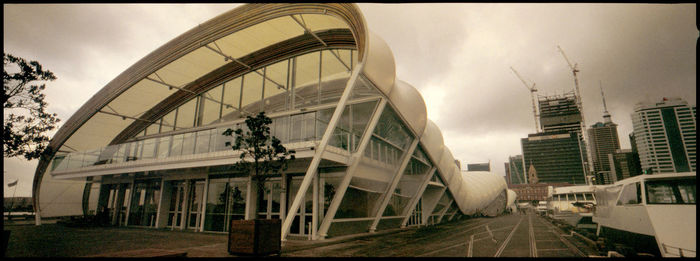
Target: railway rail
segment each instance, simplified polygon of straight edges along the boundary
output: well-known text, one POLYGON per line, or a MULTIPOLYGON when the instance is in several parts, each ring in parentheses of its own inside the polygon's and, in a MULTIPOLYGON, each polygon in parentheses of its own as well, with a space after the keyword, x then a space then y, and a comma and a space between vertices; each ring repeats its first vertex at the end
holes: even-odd
POLYGON ((523 215, 514 214, 492 218, 476 218, 443 224, 432 228, 426 228, 412 229, 385 235, 349 241, 338 245, 332 245, 301 252, 291 253, 287 256, 363 256, 376 257, 399 256, 423 257, 588 257, 580 248, 580 244, 573 244, 574 238, 552 224, 547 220, 531 212, 523 215))

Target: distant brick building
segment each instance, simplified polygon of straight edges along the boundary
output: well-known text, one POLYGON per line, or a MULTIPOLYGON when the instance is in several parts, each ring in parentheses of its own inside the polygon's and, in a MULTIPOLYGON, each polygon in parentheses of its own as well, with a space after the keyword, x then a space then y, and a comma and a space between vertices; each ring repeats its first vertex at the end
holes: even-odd
POLYGON ((512 184, 507 187, 516 192, 518 201, 535 201, 546 200, 547 196, 547 190, 548 186, 558 187, 573 186, 568 183, 538 183, 536 184, 512 184))

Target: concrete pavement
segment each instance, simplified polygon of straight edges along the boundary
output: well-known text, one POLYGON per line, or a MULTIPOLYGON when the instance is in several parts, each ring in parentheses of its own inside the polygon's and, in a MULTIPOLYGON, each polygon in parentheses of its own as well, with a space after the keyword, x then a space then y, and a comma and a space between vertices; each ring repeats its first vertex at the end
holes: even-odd
MULTIPOLYGON (((315 241, 297 240, 288 240, 283 243, 281 257, 377 257, 394 256, 417 257, 429 256, 438 257, 576 257, 596 255, 596 251, 553 225, 547 220, 533 213, 523 215, 515 214, 489 218, 484 217, 467 219, 426 227, 385 230, 374 233, 366 233, 315 241)), ((70 228, 55 224, 48 224, 40 226, 13 224, 5 223, 5 229, 13 230, 7 252, 7 257, 75 257, 100 255, 127 250, 152 248, 168 250, 187 251, 187 257, 233 257, 227 251, 227 233, 203 233, 135 228, 70 228)))

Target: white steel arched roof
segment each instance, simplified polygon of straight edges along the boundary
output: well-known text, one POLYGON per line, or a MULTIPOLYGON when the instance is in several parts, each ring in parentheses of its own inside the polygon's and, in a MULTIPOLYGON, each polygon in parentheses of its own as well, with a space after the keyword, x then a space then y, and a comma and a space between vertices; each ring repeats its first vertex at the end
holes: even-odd
MULTIPOLYGON (((41 158, 35 174, 33 192, 37 201, 42 183, 52 183, 66 188, 57 189, 64 191, 86 182, 74 181, 51 182, 52 178, 43 176, 52 158, 57 152, 64 153, 94 149, 121 142, 133 136, 163 114, 225 79, 248 72, 273 61, 330 46, 349 47, 356 49, 360 62, 365 56, 365 44, 368 38, 363 17, 355 4, 313 4, 251 4, 241 6, 218 16, 186 32, 152 52, 112 80, 71 116, 53 137, 48 146, 52 152, 41 158)), ((41 206, 40 202, 35 202, 35 206, 41 206)))
POLYGON ((414 131, 418 137, 422 136, 427 124, 427 109, 425 103, 417 89, 405 82, 397 79, 395 82, 394 86, 388 96, 394 106, 396 107, 400 114, 404 115, 407 123, 408 127, 414 131))
MULTIPOLYGON (((358 66, 364 75, 388 98, 390 103, 412 131, 434 164, 462 212, 467 214, 471 205, 479 207, 467 201, 476 199, 471 190, 456 166, 451 152, 444 144, 443 137, 437 125, 428 119, 425 103, 418 91, 410 85, 396 79, 394 58, 390 48, 382 38, 369 32, 358 7, 353 4, 249 4, 234 9, 216 17, 186 32, 157 49, 126 70, 110 82, 87 102, 61 127, 48 145, 54 152, 41 158, 36 171, 34 183, 35 206, 44 209, 40 195, 49 196, 52 202, 62 195, 55 188, 60 187, 65 191, 81 191, 86 181, 62 180, 58 183, 49 175, 43 175, 56 152, 84 151, 122 142, 133 136, 169 111, 223 81, 285 58, 333 46, 355 48, 358 53, 358 66)), ((490 196, 491 191, 483 191, 490 196)))

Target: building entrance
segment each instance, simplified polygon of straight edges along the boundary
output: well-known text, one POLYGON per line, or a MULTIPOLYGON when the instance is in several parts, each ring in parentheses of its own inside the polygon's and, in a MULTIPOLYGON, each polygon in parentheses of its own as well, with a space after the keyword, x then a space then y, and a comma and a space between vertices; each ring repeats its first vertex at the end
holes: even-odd
MULTIPOLYGON (((301 204, 298 210, 295 214, 293 222, 290 228, 290 234, 293 235, 308 236, 310 233, 312 223, 313 211, 312 213, 313 201, 313 192, 310 187, 304 195, 302 199, 303 204, 301 204)), ((302 182, 303 176, 300 176, 291 178, 290 186, 290 191, 288 203, 288 207, 291 206, 291 202, 293 201, 302 182)))
POLYGON ((129 184, 125 183, 119 184, 111 184, 103 185, 106 192, 106 201, 104 205, 106 214, 109 218, 108 222, 112 225, 121 226, 126 225, 127 217, 127 208, 129 203, 130 191, 129 184))
POLYGON ((168 216, 167 227, 170 227, 171 229, 180 228, 182 227, 184 203, 185 197, 185 181, 172 181, 172 188, 170 198, 170 205, 168 211, 168 216))
POLYGON ((190 192, 188 198, 187 228, 196 230, 199 228, 202 221, 202 204, 204 189, 204 180, 198 181, 191 181, 190 192))

